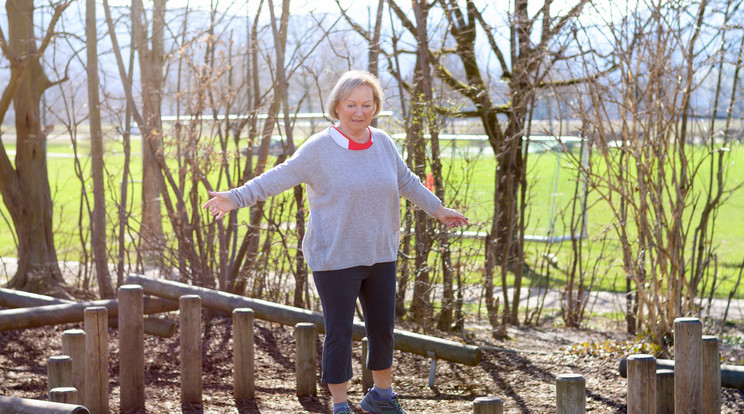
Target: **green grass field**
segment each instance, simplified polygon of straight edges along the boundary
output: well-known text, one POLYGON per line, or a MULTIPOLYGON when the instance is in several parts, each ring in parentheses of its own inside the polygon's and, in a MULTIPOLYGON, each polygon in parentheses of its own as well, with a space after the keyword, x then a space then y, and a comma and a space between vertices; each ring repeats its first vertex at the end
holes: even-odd
MULTIPOLYGON (((568 225, 577 181, 579 177, 574 159, 567 155, 549 151, 529 154, 528 165, 528 201, 526 234, 537 236, 558 236, 571 234, 568 225)), ((625 281, 621 267, 622 256, 619 251, 618 237, 611 227, 617 221, 613 213, 595 192, 590 191, 588 200, 586 253, 584 263, 586 269, 594 266, 599 259, 597 271, 602 277, 597 281, 599 287, 604 290, 625 291, 625 281), (602 252, 602 241, 606 238, 608 244, 602 252)), ((468 210, 465 215, 477 224, 481 224, 480 231, 488 231, 490 221, 493 196, 495 163, 489 150, 479 156, 467 157, 461 154, 448 159, 451 173, 451 186, 457 190, 468 210)), ((726 296, 733 287, 744 257, 744 198, 744 190, 728 192, 715 220, 714 245, 721 285, 716 291, 717 296, 726 296)), ((549 248, 549 253, 556 256, 559 268, 567 263, 571 253, 569 243, 560 243, 549 246, 543 243, 528 243, 524 246, 529 262, 533 267, 549 248)), ((744 144, 734 144, 727 155, 728 159, 727 189, 742 185, 744 178, 744 144)), ((704 168, 700 172, 696 186, 702 192, 707 186, 709 171, 704 168)), ((553 283, 561 284, 563 275, 559 272, 553 276, 553 283)), ((704 149, 697 148, 693 150, 698 158, 704 154, 704 149)), ((736 297, 743 298, 744 294, 738 291, 736 297)), ((699 217, 699 208, 695 217, 699 217)))
MULTIPOLYGON (((548 151, 529 154, 528 173, 529 187, 528 198, 527 235, 549 236, 552 222, 552 235, 569 234, 566 224, 578 175, 568 155, 548 151)), ((464 146, 459 143, 454 150, 450 144, 444 145, 443 166, 446 178, 448 203, 462 210, 474 225, 468 230, 486 232, 489 228, 493 198, 495 160, 488 146, 464 146)), ((76 172, 72 146, 64 140, 54 140, 47 143, 49 177, 54 203, 55 240, 60 260, 80 260, 80 210, 88 211, 81 200, 82 188, 76 172)), ((716 294, 724 297, 731 289, 744 255, 744 191, 731 192, 721 209, 715 224, 715 245, 720 276, 724 281, 716 294)), ((617 236, 613 233, 604 231, 615 222, 614 216, 596 196, 590 194, 587 232, 588 240, 584 263, 589 269, 599 261, 600 277, 596 284, 602 289, 623 291, 625 283, 619 263, 620 255, 613 246, 602 253, 600 239, 606 234, 610 247, 617 236)), ((109 195, 108 214, 111 220, 115 219, 115 211, 124 160, 121 143, 112 141, 107 143, 107 153, 105 163, 109 195)), ((567 243, 548 246, 541 243, 526 243, 527 262, 534 268, 548 248, 556 256, 558 267, 566 263, 571 252, 567 243)), ((134 180, 129 187, 129 203, 136 214, 140 204, 141 184, 138 179, 141 175, 141 142, 136 140, 132 142, 133 157, 131 167, 134 180)), ((17 255, 10 218, 4 206, 0 206, 0 257, 12 257, 17 255)), ((744 145, 733 145, 729 154, 728 186, 732 188, 740 184, 744 178, 744 145)), ((482 261, 481 242, 473 240, 462 240, 460 249, 471 251, 468 260, 474 262, 470 267, 474 273, 466 275, 466 279, 476 283, 480 278, 479 265, 482 261)), ((77 148, 83 174, 86 179, 86 191, 91 191, 87 142, 82 142, 77 148)), ((552 283, 559 285, 563 282, 561 272, 554 272, 552 283)), ((240 220, 247 220, 247 211, 240 213, 240 220)), ((6 149, 13 151, 15 146, 6 143, 6 149)), ((82 218, 82 225, 87 227, 88 219, 82 218)), ((705 174, 701 174, 700 180, 705 180, 705 174)), ((206 202, 206 189, 202 194, 206 202)))

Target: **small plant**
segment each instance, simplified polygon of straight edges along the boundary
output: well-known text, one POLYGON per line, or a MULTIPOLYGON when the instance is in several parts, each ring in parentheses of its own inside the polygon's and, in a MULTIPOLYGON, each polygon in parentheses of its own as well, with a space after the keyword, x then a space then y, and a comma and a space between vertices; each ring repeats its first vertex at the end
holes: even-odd
POLYGON ((655 343, 640 341, 621 341, 607 340, 603 342, 584 342, 571 346, 568 350, 569 353, 579 356, 588 356, 602 358, 619 358, 623 356, 634 354, 648 354, 653 355, 657 358, 663 356, 663 349, 655 343))
POLYGON ((732 332, 730 333, 723 333, 721 336, 721 343, 724 344, 734 346, 744 346, 744 334, 737 332, 732 332))

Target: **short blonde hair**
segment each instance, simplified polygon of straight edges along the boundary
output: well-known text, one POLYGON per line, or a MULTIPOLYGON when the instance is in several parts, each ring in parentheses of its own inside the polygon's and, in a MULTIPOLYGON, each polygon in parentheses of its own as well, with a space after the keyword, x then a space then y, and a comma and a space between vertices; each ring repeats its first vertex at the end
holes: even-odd
POLYGON ((356 70, 344 73, 336 83, 329 97, 327 105, 327 112, 333 120, 338 120, 338 114, 336 110, 337 104, 347 98, 351 93, 353 89, 359 86, 366 85, 372 89, 375 106, 373 117, 376 117, 382 109, 382 102, 384 99, 384 94, 379 79, 374 75, 366 71, 356 70))

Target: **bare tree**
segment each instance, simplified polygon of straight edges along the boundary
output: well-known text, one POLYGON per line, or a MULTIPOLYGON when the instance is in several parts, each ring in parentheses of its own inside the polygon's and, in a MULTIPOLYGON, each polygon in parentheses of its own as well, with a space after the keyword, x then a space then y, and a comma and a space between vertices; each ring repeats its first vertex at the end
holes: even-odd
POLYGON ((40 105, 42 92, 64 79, 53 83, 48 79, 39 61, 55 35, 55 26, 63 11, 70 5, 71 1, 53 3, 54 12, 41 43, 37 45, 33 18, 35 6, 32 0, 7 0, 6 5, 8 20, 8 41, 0 30, 0 48, 4 57, 11 62, 11 76, 0 100, 0 122, 4 119, 12 101, 15 113, 17 151, 14 164, 10 161, 7 151, 0 140, 0 192, 15 226, 18 243, 18 269, 8 287, 57 296, 67 296, 63 289, 64 282, 57 261, 52 222, 52 203, 47 173, 45 145, 46 134, 40 121, 40 105))

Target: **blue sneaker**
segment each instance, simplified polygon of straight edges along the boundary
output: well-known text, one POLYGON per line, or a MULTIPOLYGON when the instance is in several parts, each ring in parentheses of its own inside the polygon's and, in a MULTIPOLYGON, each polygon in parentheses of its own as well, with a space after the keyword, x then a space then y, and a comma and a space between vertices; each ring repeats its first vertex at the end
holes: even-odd
POLYGON ((339 411, 334 411, 334 414, 353 414, 353 413, 350 408, 345 408, 339 411))
POLYGON ((361 407, 367 411, 374 414, 407 414, 400 405, 397 394, 394 392, 392 398, 388 399, 381 399, 375 390, 370 389, 360 403, 361 407))

